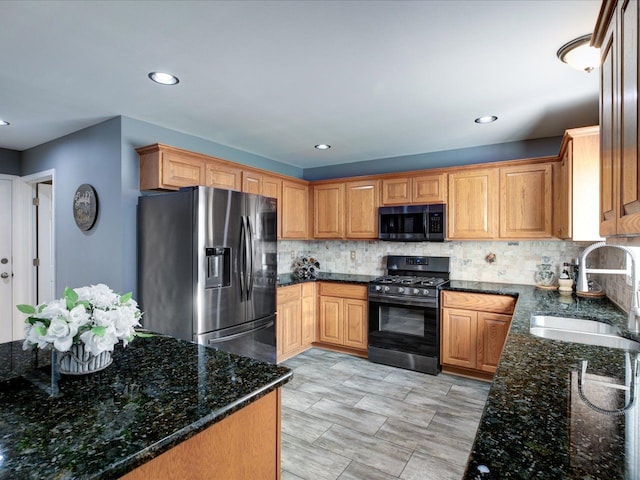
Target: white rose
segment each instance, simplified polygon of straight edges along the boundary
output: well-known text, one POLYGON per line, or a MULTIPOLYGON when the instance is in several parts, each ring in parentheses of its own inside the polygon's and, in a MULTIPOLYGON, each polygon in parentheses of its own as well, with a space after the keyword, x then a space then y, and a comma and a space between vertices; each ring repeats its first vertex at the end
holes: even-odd
POLYGON ((32 325, 30 324, 25 324, 25 341, 23 345, 23 349, 28 349, 32 345, 36 345, 40 348, 44 348, 49 344, 45 338, 46 332, 46 326, 41 322, 36 322, 32 325))
MULTIPOLYGON (((45 318, 50 319, 58 317, 68 318, 69 312, 66 307, 66 301, 63 299, 57 299, 47 304, 44 309, 40 312, 35 314, 36 317, 41 318, 45 318)), ((39 310, 37 308, 36 312, 39 310)))
POLYGON ((77 333, 78 329, 76 325, 67 323, 64 319, 59 317, 52 319, 44 339, 53 344, 57 351, 65 352, 69 350, 73 342, 73 338, 77 333))
POLYGON ((82 304, 79 304, 70 311, 68 317, 69 323, 74 325, 78 328, 87 324, 91 321, 91 317, 82 304))
POLYGON ((108 329, 103 336, 98 336, 91 331, 87 331, 81 334, 80 338, 84 343, 86 349, 94 355, 98 355, 104 351, 113 351, 115 344, 118 340, 114 333, 108 329))

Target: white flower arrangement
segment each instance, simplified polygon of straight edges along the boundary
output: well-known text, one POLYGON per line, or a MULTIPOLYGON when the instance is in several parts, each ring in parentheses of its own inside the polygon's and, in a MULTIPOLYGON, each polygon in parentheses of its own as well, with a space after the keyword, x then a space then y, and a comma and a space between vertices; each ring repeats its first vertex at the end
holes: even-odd
POLYGON ((96 356, 105 351, 113 351, 115 345, 121 340, 125 346, 137 336, 150 336, 136 331, 135 327, 140 325, 141 312, 136 301, 132 299, 132 294, 119 295, 103 284, 73 289, 66 287, 62 298, 33 307, 29 305, 17 305, 18 310, 30 316, 25 321, 25 330, 26 338, 23 345, 25 350, 34 345, 41 349, 51 345, 60 352, 67 352, 74 343, 84 343, 86 350, 96 356))

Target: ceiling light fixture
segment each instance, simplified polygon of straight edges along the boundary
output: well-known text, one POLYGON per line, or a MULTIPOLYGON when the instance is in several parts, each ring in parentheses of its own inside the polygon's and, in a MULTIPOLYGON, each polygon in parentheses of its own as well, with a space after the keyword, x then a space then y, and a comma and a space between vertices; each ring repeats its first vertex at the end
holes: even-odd
POLYGON ((4 120, 0 119, 0 126, 6 126, 10 125, 10 123, 4 120))
POLYGON ((174 85, 179 83, 179 79, 175 76, 171 74, 162 72, 152 72, 147 75, 151 80, 157 83, 164 85, 174 85))
POLYGON ((498 117, 494 115, 489 115, 487 116, 482 116, 475 119, 475 123, 482 124, 492 123, 496 121, 498 117))
POLYGON ((557 52, 557 57, 563 62, 575 69, 589 73, 600 65, 600 50, 590 45, 592 34, 587 34, 570 41, 561 47, 557 52))
POLYGON ((319 150, 327 150, 331 148, 331 145, 325 144, 318 144, 313 147, 319 150))

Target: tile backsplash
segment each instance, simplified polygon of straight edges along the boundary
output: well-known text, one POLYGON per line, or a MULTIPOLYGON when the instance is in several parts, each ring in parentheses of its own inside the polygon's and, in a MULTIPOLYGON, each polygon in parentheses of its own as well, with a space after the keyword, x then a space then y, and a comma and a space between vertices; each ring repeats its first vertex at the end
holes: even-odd
POLYGON ((564 241, 454 241, 439 243, 416 243, 369 241, 292 241, 284 240, 278 242, 278 252, 279 256, 278 273, 291 273, 292 255, 311 254, 320 261, 320 270, 325 272, 358 274, 379 276, 385 273, 384 257, 389 254, 425 256, 448 256, 451 260, 451 279, 462 280, 523 284, 535 284, 534 277, 538 265, 542 263, 542 257, 548 257, 557 275, 564 262, 573 262, 588 244, 564 241), (491 263, 485 259, 491 254, 495 254, 495 260, 491 263))

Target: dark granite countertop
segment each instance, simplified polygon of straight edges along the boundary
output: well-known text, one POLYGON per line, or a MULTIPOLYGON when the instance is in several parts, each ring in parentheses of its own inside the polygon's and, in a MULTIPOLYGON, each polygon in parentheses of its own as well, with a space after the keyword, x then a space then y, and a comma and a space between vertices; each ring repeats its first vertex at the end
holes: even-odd
POLYGON ((600 413, 592 408, 581 398, 577 384, 581 360, 588 360, 587 379, 584 389, 587 399, 597 406, 611 410, 625 405, 624 392, 591 381, 600 380, 610 383, 624 383, 626 354, 621 350, 562 342, 539 338, 528 332, 532 313, 594 319, 618 325, 627 337, 634 337, 626 331, 626 315, 606 299, 583 298, 561 295, 557 291, 540 290, 533 286, 454 281, 446 289, 464 291, 516 295, 518 299, 510 330, 497 371, 494 378, 464 478, 468 480, 491 479, 538 479, 542 480, 577 479, 640 479, 640 466, 636 459, 640 444, 640 399, 626 414, 617 416, 600 413))
POLYGON ((362 275, 352 274, 334 273, 320 272, 317 278, 313 279, 309 278, 301 279, 292 274, 282 274, 278 275, 278 286, 281 287, 312 281, 326 281, 344 283, 367 284, 378 277, 376 276, 362 275))
POLYGON ((0 343, 0 479, 68 479, 117 478, 194 435, 287 382, 292 375, 289 369, 162 336, 149 338, 136 338, 127 348, 115 347, 113 363, 103 371, 81 376, 61 376, 58 397, 51 397, 43 388, 50 378, 50 352, 22 351, 22 342, 0 343))

